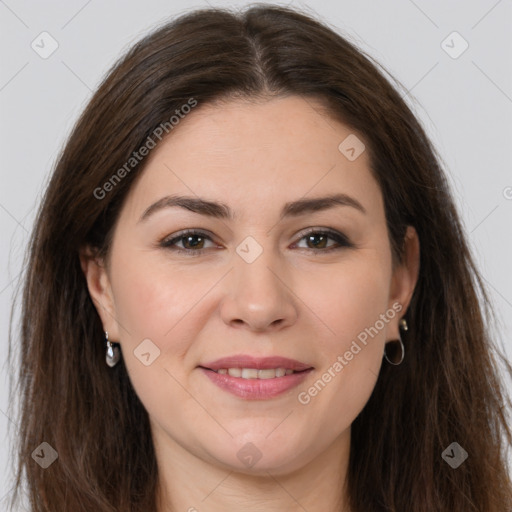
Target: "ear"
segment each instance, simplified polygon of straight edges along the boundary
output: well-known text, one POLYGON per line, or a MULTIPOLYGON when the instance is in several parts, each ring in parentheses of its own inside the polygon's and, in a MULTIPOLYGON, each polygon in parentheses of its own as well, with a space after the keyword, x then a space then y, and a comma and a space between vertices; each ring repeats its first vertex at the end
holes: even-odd
POLYGON ((396 310, 396 303, 400 304, 402 308, 397 316, 390 322, 389 327, 391 338, 397 339, 399 335, 399 321, 405 314, 409 305, 418 279, 420 264, 420 250, 419 239, 416 231, 413 226, 408 226, 406 232, 404 239, 404 244, 403 261, 396 266, 393 272, 390 294, 390 298, 389 307, 396 310), (391 307, 395 304, 395 308, 391 307))
POLYGON ((104 261, 89 247, 85 247, 80 252, 80 259, 81 267, 86 279, 89 293, 103 324, 103 329, 109 333, 109 340, 114 341, 119 341, 119 328, 116 319, 115 305, 109 276, 104 261))

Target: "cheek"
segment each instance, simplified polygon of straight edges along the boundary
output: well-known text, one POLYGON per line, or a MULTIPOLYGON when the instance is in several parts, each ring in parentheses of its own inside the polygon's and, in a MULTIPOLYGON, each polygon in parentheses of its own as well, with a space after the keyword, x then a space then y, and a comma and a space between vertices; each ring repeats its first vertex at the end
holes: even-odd
POLYGON ((154 264, 149 257, 145 260, 144 256, 130 255, 130 259, 121 260, 117 262, 116 272, 112 276, 113 287, 115 292, 115 304, 118 320, 129 333, 128 338, 153 337, 161 342, 167 338, 172 338, 171 333, 175 330, 182 329, 187 322, 183 322, 193 305, 197 303, 214 282, 214 276, 210 275, 199 281, 192 272, 178 271, 164 264, 154 264))
MULTIPOLYGON (((298 294, 304 298, 305 305, 310 305, 310 309, 317 314, 321 324, 325 326, 322 337, 325 342, 329 352, 342 351, 350 346, 350 342, 367 329, 373 326, 386 311, 388 307, 391 278, 390 263, 382 258, 375 258, 354 256, 353 260, 322 274, 316 273, 308 281, 304 281, 304 289, 298 294)), ((379 331, 380 337, 385 337, 386 323, 379 331)))
POLYGON ((131 381, 137 394, 147 410, 156 417, 170 415, 171 411, 179 409, 188 415, 189 420, 200 413, 188 394, 179 383, 186 381, 186 364, 183 363, 202 327, 201 320, 197 315, 199 302, 218 278, 210 275, 198 281, 191 273, 177 271, 166 265, 151 264, 131 253, 130 259, 120 258, 113 262, 112 283, 115 297, 116 319, 119 323, 123 358, 131 381), (144 364, 142 354, 149 353, 150 364, 144 364))
POLYGON ((173 393, 179 394, 179 386, 173 387, 173 375, 180 383, 185 377, 188 360, 194 347, 194 340, 198 339, 206 318, 204 297, 219 278, 211 272, 199 280, 191 269, 178 271, 165 263, 152 262, 141 253, 140 259, 135 252, 128 258, 113 260, 112 286, 113 284, 117 320, 120 326, 120 333, 124 362, 136 390, 144 396, 143 402, 150 407, 150 402, 156 398, 155 389, 173 389, 173 393), (140 355, 149 351, 151 363, 149 367, 141 362, 140 355))
POLYGON ((386 261, 374 259, 361 260, 319 280, 315 281, 323 286, 314 294, 310 294, 311 309, 321 312, 321 322, 330 328, 323 330, 324 334, 316 339, 317 353, 321 355, 321 362, 315 380, 309 388, 303 388, 299 401, 304 407, 314 409, 323 413, 309 415, 310 421, 319 423, 315 426, 327 435, 332 431, 342 431, 349 426, 365 405, 374 388, 381 365, 386 334, 387 322, 393 318, 394 312, 388 312, 389 289, 391 275, 386 261))

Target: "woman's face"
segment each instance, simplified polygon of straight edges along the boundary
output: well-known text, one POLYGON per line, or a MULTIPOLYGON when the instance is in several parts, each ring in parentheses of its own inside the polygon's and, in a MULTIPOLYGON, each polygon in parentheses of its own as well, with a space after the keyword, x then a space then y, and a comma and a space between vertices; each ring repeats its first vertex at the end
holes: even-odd
POLYGON ((409 230, 408 263, 393 269, 382 195, 369 167, 370 163, 360 135, 323 114, 313 100, 292 96, 255 104, 238 101, 219 107, 199 104, 150 155, 145 170, 129 193, 116 226, 107 270, 91 262, 86 271, 91 292, 111 340, 120 342, 124 362, 135 390, 149 414, 156 448, 240 471, 284 473, 306 466, 329 448, 347 447, 351 424, 370 397, 380 371, 385 341, 398 338, 398 321, 404 314, 414 287, 417 270, 417 245, 413 230, 409 230))

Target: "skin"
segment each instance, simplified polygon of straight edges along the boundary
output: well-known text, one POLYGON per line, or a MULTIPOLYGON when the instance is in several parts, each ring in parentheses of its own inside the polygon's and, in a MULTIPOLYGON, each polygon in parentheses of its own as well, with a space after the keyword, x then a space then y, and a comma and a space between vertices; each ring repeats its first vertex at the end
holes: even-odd
POLYGON ((419 245, 414 228, 407 228, 405 261, 393 266, 381 191, 371 173, 367 151, 351 162, 337 148, 353 130, 325 115, 314 101, 291 96, 254 103, 232 101, 222 105, 198 105, 151 154, 144 170, 127 197, 117 223, 108 260, 104 262, 84 251, 82 263, 91 295, 111 340, 121 343, 124 362, 136 392, 149 414, 159 470, 159 511, 269 511, 338 510, 349 511, 343 486, 348 464, 351 424, 369 399, 381 368, 385 341, 399 338, 399 319, 405 314, 418 277, 419 245), (282 355, 314 366, 304 384, 269 400, 244 400, 216 387, 197 366, 232 354, 282 355), (394 306, 403 309, 384 325, 322 390, 305 405, 298 401, 298 393, 311 387, 349 348, 358 335, 394 306), (212 218, 177 207, 162 208, 140 222, 140 217, 149 206, 168 194, 187 195, 225 203, 237 214, 234 220, 212 218), (338 206, 296 217, 280 218, 281 207, 289 201, 324 196, 336 192, 347 194, 363 205, 366 214, 351 206, 338 206), (174 246, 193 252, 197 245, 205 251, 197 257, 160 246, 160 240, 174 238, 183 228, 204 230, 210 238, 178 239, 174 246), (325 248, 340 246, 333 238, 304 238, 304 229, 313 227, 343 232, 352 244, 327 253, 325 248), (150 338, 161 354, 147 367, 133 353, 142 340, 150 338), (264 252, 249 264, 235 250, 247 236, 253 237, 264 252), (252 468, 245 465, 236 454, 249 441, 261 452, 261 458, 252 468))

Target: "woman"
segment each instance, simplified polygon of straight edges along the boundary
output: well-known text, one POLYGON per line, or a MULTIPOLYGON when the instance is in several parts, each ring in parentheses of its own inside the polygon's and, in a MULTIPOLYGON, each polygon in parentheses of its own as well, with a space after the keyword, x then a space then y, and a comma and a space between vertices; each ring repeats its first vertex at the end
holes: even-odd
POLYGON ((25 471, 33 511, 320 510, 351 512, 386 511, 501 511, 510 509, 512 489, 506 466, 506 450, 512 442, 505 409, 509 404, 497 375, 494 347, 485 322, 488 303, 435 152, 423 130, 398 93, 363 53, 317 20, 284 7, 256 6, 239 15, 218 8, 196 11, 167 24, 135 45, 108 75, 84 111, 58 161, 35 225, 23 298, 20 382, 22 397, 18 485, 25 471))

